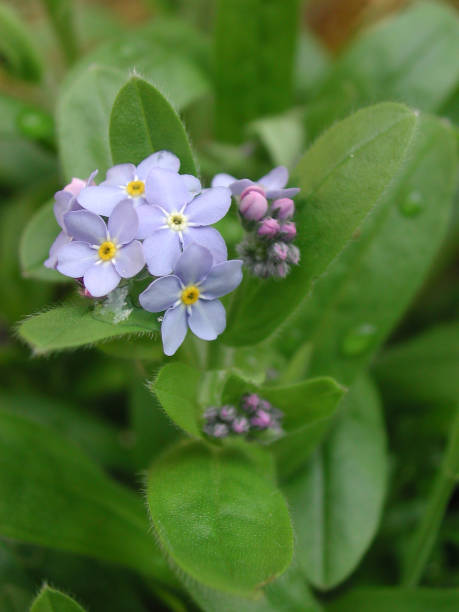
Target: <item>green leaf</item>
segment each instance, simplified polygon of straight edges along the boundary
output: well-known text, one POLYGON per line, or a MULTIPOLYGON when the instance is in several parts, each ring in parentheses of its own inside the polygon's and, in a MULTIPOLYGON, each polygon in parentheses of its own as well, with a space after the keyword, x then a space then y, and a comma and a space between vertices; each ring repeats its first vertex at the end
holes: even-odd
POLYGON ((54 28, 54 32, 69 63, 73 62, 77 56, 78 52, 78 44, 75 30, 73 4, 73 0, 42 0, 49 17, 50 21, 54 28))
POLYGON ((241 141, 245 124, 261 115, 271 114, 284 111, 291 104, 293 87, 294 59, 298 27, 299 5, 298 0, 272 0, 268 3, 258 0, 218 0, 215 30, 216 92, 217 137, 224 141, 235 142, 241 141))
POLYGON ((329 264, 344 247, 369 214, 378 208, 379 201, 406 162, 406 154, 419 122, 417 114, 401 105, 387 103, 365 109, 335 125, 315 143, 302 159, 295 170, 295 183, 301 188, 295 221, 298 229, 297 244, 301 252, 302 263, 293 269, 289 276, 280 283, 276 280, 264 280, 245 277, 234 297, 227 328, 223 338, 226 343, 232 345, 254 344, 270 336, 308 294, 314 280, 324 272, 329 264))
POLYGON ((258 137, 270 156, 271 160, 275 166, 280 165, 284 165, 290 167, 298 161, 304 149, 305 141, 305 136, 302 115, 297 109, 283 114, 256 120, 249 127, 250 133, 258 137))
POLYGON ((166 150, 170 151, 178 156, 181 162, 181 172, 196 175, 197 172, 189 142, 184 128, 177 114, 161 93, 154 87, 139 77, 133 77, 122 87, 115 100, 110 119, 110 145, 114 164, 131 162, 137 164, 155 151, 166 150))
POLYGON ((436 589, 428 588, 414 589, 392 588, 360 588, 351 591, 343 596, 331 602, 327 607, 327 612, 366 612, 370 611, 375 612, 416 612, 456 612, 459 606, 459 589, 436 589))
POLYGON ((32 603, 30 610, 30 612, 84 612, 84 610, 77 602, 67 595, 57 590, 45 585, 32 603))
MULTIPOLYGON (((387 337, 420 288, 445 234, 451 210, 451 201, 456 177, 456 158, 454 137, 451 130, 443 121, 428 117, 418 117, 416 123, 416 131, 408 149, 405 161, 390 190, 381 198, 376 211, 361 227, 340 257, 333 264, 326 275, 317 281, 311 298, 302 305, 291 325, 291 334, 295 348, 298 342, 310 342, 313 346, 308 375, 329 374, 347 385, 368 364, 373 354, 387 337)), ((289 336, 288 332, 282 339, 282 347, 288 346, 289 336)))
POLYGON ((307 29, 303 25, 299 37, 296 58, 294 86, 295 86, 297 96, 303 101, 308 100, 312 93, 323 79, 330 65, 331 61, 330 54, 313 32, 307 29))
POLYGON ((54 133, 54 128, 53 119, 51 115, 40 108, 34 106, 19 99, 2 93, 0 96, 0 137, 21 138, 25 137, 34 140, 42 140, 48 143, 53 141, 54 133))
POLYGON ((43 263, 48 257, 50 247, 57 236, 60 230, 55 218, 53 210, 54 201, 50 201, 37 211, 31 218, 27 224, 22 234, 19 249, 19 256, 22 273, 25 277, 57 282, 69 282, 70 279, 61 274, 57 270, 46 268, 43 263))
POLYGON ((369 382, 360 379, 349 392, 343 403, 343 413, 324 443, 305 468, 295 474, 291 481, 286 484, 285 489, 295 528, 297 544, 296 553, 299 564, 313 585, 321 589, 330 589, 340 583, 354 570, 370 543, 379 524, 386 487, 387 463, 385 434, 378 397, 369 382))
POLYGON ((15 77, 26 80, 35 82, 40 80, 42 75, 42 63, 34 44, 30 33, 21 19, 11 6, 2 3, 0 6, 0 51, 3 67, 15 77))
POLYGON ((274 451, 277 460, 279 473, 283 479, 304 463, 319 444, 332 423, 338 404, 346 390, 330 378, 325 377, 307 380, 293 385, 283 386, 268 386, 258 387, 233 374, 227 379, 222 395, 222 403, 233 403, 237 405, 244 394, 254 392, 270 402, 284 413, 283 428, 286 435, 275 442, 271 447, 274 451))
POLYGON ((200 422, 203 410, 198 401, 199 388, 203 377, 202 372, 185 364, 175 362, 165 365, 160 371, 156 379, 151 383, 150 390, 154 392, 167 415, 187 433, 193 437, 202 437, 200 422))
POLYGON ((25 320, 19 325, 18 330, 19 336, 30 345, 36 354, 40 354, 70 348, 94 344, 96 342, 128 334, 157 332, 160 328, 156 318, 142 309, 135 307, 129 317, 118 323, 113 323, 107 318, 99 317, 92 301, 79 299, 70 301, 40 314, 34 315, 25 320))
POLYGON ((235 594, 249 594, 284 572, 292 559, 293 535, 286 504, 280 492, 267 480, 261 476, 243 452, 233 447, 219 449, 194 441, 182 444, 165 453, 152 467, 148 478, 147 497, 152 519, 160 544, 181 570, 205 585, 235 594))
POLYGON ((4 134, 0 138, 0 186, 6 186, 12 190, 17 190, 18 186, 26 188, 41 181, 47 177, 53 177, 57 176, 57 161, 55 155, 43 147, 38 143, 21 136, 4 134), (24 172, 24 168, 27 168, 27 172, 24 172))
POLYGON ((15 415, 0 410, 0 463, 2 467, 0 478, 0 536, 42 546, 69 551, 120 564, 153 576, 162 581, 171 582, 170 574, 149 532, 149 527, 142 499, 131 491, 110 480, 86 455, 66 439, 37 424, 15 415))
POLYGON ((439 404, 456 405, 459 399, 459 379, 458 374, 459 352, 459 322, 452 322, 438 325, 402 343, 397 344, 386 350, 376 362, 373 371, 386 396, 391 401, 438 406, 439 404))
POLYGON ((394 18, 364 32, 334 65, 307 112, 308 134, 313 138, 324 129, 356 108, 387 99, 401 101, 427 112, 434 112, 439 109, 456 87, 459 74, 459 67, 456 59, 459 53, 459 21, 456 10, 442 3, 430 2, 417 2, 394 18))

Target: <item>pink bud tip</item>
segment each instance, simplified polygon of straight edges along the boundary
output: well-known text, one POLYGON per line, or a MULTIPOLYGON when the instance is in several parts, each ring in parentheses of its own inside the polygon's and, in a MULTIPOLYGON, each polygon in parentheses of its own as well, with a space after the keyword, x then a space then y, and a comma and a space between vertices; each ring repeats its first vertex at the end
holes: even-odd
POLYGON ((255 184, 249 186, 243 190, 240 196, 241 199, 245 197, 248 193, 253 192, 259 193, 261 195, 266 196, 265 191, 263 188, 255 184))
POLYGON ((285 240, 293 240, 296 236, 297 232, 296 228, 295 223, 291 222, 286 222, 288 223, 285 223, 281 226, 280 231, 281 235, 283 236, 285 240))
POLYGON ((244 191, 240 201, 239 208, 241 214, 244 218, 257 221, 261 219, 266 213, 268 208, 268 204, 265 196, 255 189, 248 188, 244 191))
POLYGON ((260 224, 258 231, 258 235, 268 238, 272 238, 277 235, 280 229, 279 222, 275 219, 270 217, 266 217, 260 224))
POLYGON ((272 205, 272 212, 276 214, 278 218, 283 219, 287 219, 292 217, 294 213, 295 209, 294 203, 292 199, 288 198, 282 198, 274 201, 272 205))
POLYGON ((73 196, 78 196, 81 190, 85 187, 86 187, 86 181, 78 178, 73 177, 71 182, 64 187, 64 190, 70 192, 73 196))

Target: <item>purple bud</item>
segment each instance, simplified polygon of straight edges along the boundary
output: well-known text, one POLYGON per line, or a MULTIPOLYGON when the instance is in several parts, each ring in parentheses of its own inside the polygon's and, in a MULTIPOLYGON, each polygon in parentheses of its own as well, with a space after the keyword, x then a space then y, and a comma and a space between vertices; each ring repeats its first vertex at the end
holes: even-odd
POLYGON ((280 232, 283 238, 288 241, 294 240, 296 236, 297 232, 296 228, 295 223, 291 222, 285 222, 280 228, 280 232))
POLYGON ((272 410, 272 406, 270 402, 266 401, 268 400, 261 399, 260 401, 259 408, 264 411, 266 412, 270 412, 272 410))
POLYGON ((215 422, 218 416, 218 409, 215 407, 209 407, 204 413, 204 419, 209 423, 215 422))
POLYGON ((248 412, 251 413, 255 412, 258 407, 260 402, 260 397, 256 394, 248 394, 243 397, 242 402, 242 409, 248 412))
POLYGON ((247 188, 243 190, 240 196, 241 199, 246 195, 251 192, 256 192, 264 196, 266 195, 265 190, 260 186, 255 184, 251 184, 247 188))
POLYGON ((270 254, 275 261, 281 262, 286 260, 288 256, 289 252, 288 246, 284 243, 280 242, 276 242, 271 246, 270 250, 270 254))
POLYGON ((242 216, 247 219, 257 221, 261 219, 266 213, 268 209, 268 204, 263 191, 258 188, 252 188, 250 187, 242 192, 239 206, 239 210, 242 216))
POLYGON ((272 238, 277 235, 280 229, 279 222, 275 219, 271 217, 266 217, 260 224, 257 232, 259 236, 267 238, 272 238))
POLYGON ((292 199, 288 198, 282 198, 274 201, 271 209, 273 213, 280 219, 287 219, 292 217, 294 213, 295 209, 294 203, 292 199))
POLYGON ((284 262, 280 262, 282 263, 277 264, 275 269, 275 273, 277 277, 281 278, 285 278, 288 274, 290 270, 290 268, 288 264, 284 262))
POLYGON ((271 415, 263 410, 258 410, 255 416, 251 418, 251 425, 259 429, 264 429, 268 428, 271 424, 272 420, 271 415))
POLYGON ((229 432, 229 429, 227 425, 222 423, 215 424, 210 424, 204 427, 204 431, 210 436, 217 438, 223 438, 227 436, 229 432))
POLYGON ((249 429, 250 428, 249 423, 247 418, 243 417, 240 417, 235 419, 232 425, 232 428, 235 433, 239 434, 246 433, 249 429))
POLYGON ((228 405, 222 406, 219 412, 220 419, 227 422, 231 422, 235 417, 236 415, 236 411, 234 406, 228 405))
POLYGON ((300 253, 299 248, 293 245, 289 245, 288 250, 288 262, 295 265, 299 263, 300 257, 300 253))

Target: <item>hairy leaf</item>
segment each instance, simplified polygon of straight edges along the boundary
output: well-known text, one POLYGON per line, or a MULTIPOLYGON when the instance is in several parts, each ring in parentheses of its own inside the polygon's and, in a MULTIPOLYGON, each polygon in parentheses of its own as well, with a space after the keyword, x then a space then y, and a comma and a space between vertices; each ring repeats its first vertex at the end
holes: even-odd
POLYGON ((84 609, 73 599, 67 595, 55 589, 45 585, 32 603, 30 610, 30 612, 84 612, 84 609))

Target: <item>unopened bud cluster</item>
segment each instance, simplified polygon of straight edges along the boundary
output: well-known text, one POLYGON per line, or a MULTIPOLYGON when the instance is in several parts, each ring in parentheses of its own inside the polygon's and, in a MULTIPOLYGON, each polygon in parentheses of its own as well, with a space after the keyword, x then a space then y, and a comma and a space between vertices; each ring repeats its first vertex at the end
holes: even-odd
POLYGON ((209 407, 204 414, 204 425, 203 430, 208 436, 221 439, 230 436, 242 436, 248 439, 254 439, 267 430, 274 437, 278 437, 282 432, 283 413, 267 401, 261 398, 256 394, 247 394, 242 397, 238 407, 231 405, 224 405, 220 407, 209 407))
POLYGON ((269 205, 264 189, 257 185, 251 185, 240 194, 239 209, 243 225, 247 232, 247 236, 238 246, 238 252, 245 264, 254 275, 263 278, 275 277, 282 278, 286 277, 290 270, 291 266, 299 263, 300 257, 299 249, 293 244, 297 232, 295 224, 292 220, 295 210, 294 202, 291 198, 283 197, 275 200, 269 205))

